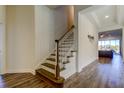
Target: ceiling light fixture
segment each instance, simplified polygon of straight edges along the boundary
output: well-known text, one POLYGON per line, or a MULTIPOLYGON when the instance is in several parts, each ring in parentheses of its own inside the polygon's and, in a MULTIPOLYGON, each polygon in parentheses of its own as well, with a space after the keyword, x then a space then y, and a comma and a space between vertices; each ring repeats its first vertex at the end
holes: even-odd
POLYGON ((106 14, 105 18, 109 18, 108 14, 107 16, 106 14))
POLYGON ((100 38, 104 37, 103 33, 102 35, 101 33, 100 38))

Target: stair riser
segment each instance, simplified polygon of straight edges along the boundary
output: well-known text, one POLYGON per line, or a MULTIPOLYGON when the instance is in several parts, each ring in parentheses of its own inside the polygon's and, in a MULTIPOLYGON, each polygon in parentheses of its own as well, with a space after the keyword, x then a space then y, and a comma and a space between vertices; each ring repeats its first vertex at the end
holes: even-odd
POLYGON ((63 41, 65 42, 61 42, 64 43, 73 43, 73 41, 63 41))
POLYGON ((60 55, 63 55, 62 58, 65 57, 68 52, 61 52, 60 55))
MULTIPOLYGON (((59 57, 65 57, 65 52, 61 53, 59 53, 59 57)), ((56 55, 53 55, 52 57, 52 55, 48 58, 56 58, 56 55)))
MULTIPOLYGON (((55 58, 57 56, 50 56, 50 58, 55 58)), ((63 55, 59 55, 59 57, 66 57, 63 55)))
MULTIPOLYGON (((59 51, 59 54, 63 53, 67 53, 69 51, 64 50, 60 50, 62 51, 59 51)), ((56 52, 55 50, 54 54, 56 52)))
POLYGON ((65 44, 67 45, 62 45, 58 48, 65 47, 70 47, 72 45, 67 44, 69 45, 65 44))
POLYGON ((67 43, 63 43, 58 46, 70 46, 74 43, 70 43, 66 42, 67 43))
MULTIPOLYGON (((41 65, 40 68, 41 68, 50 72, 54 74, 55 74, 55 70, 52 69, 46 66, 41 65)), ((60 65, 60 69, 62 69, 64 67, 60 65)))
POLYGON ((62 45, 66 45, 67 44, 72 45, 74 43, 68 42, 64 42, 60 44, 62 45))
POLYGON ((53 65, 56 65, 56 62, 48 61, 48 60, 45 62, 53 65))
POLYGON ((66 46, 61 46, 60 48, 59 46, 59 51, 64 50, 65 50, 68 49, 66 50, 70 49, 71 46, 68 46, 64 47, 66 46))
POLYGON ((52 69, 48 67, 41 65, 41 68, 46 70, 54 74, 55 74, 55 70, 52 69))
POLYGON ((51 57, 47 58, 47 60, 55 62, 56 61, 55 58, 49 58, 51 57))
POLYGON ((58 46, 72 46, 73 43, 70 43, 66 44, 64 43, 58 46))
POLYGON ((67 40, 66 40, 62 43, 68 42, 73 43, 74 40, 73 39, 69 39, 67 40))
POLYGON ((67 39, 64 41, 75 41, 72 39, 67 39))
POLYGON ((52 56, 52 55, 48 58, 54 58, 55 60, 55 56, 52 56))
MULTIPOLYGON (((58 50, 61 51, 67 51, 71 48, 67 47, 62 47, 58 50)), ((55 52, 56 52, 56 51, 55 50, 55 52)))

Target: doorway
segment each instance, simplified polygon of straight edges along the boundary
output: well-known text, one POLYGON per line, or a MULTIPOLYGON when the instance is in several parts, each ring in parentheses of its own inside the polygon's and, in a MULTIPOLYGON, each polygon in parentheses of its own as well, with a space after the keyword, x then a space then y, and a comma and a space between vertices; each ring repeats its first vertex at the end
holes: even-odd
POLYGON ((120 40, 119 39, 116 39, 112 40, 108 40, 98 41, 98 46, 99 50, 105 50, 103 49, 108 50, 112 49, 115 54, 120 54, 120 50, 121 52, 120 47, 121 47, 120 44, 120 40))
POLYGON ((106 57, 111 57, 111 59, 114 55, 118 55, 122 56, 122 29, 117 29, 113 30, 101 32, 98 33, 99 37, 98 41, 98 45, 99 57, 106 56, 104 57, 108 56, 106 57))

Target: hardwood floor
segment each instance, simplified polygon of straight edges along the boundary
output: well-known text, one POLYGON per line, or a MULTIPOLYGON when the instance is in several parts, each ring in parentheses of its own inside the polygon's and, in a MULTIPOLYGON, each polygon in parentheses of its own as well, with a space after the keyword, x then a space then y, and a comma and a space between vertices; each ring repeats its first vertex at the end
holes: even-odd
MULTIPOLYGON (((76 74, 71 77, 65 81, 64 87, 71 88, 123 88, 124 86, 124 64, 120 56, 118 55, 114 55, 113 59, 105 58, 99 58, 99 60, 95 62, 92 63, 86 67, 82 69, 82 72, 76 74)), ((47 87, 49 88, 54 87, 54 86, 44 81, 43 81, 36 76, 31 75, 33 74, 28 73, 24 73, 18 74, 19 73, 15 74, 9 74, 1 75, 0 78, 0 87, 10 87, 17 88, 15 87, 22 88, 38 88, 47 87)))
POLYGON ((41 79, 36 76, 33 75, 29 73, 17 73, 13 74, 7 74, 0 76, 0 87, 3 88, 5 87, 10 88, 41 88, 39 87, 44 88, 46 87, 49 88, 54 87, 52 85, 47 83, 47 82, 42 81, 41 79))
POLYGON ((114 55, 113 59, 105 58, 99 58, 99 61, 94 62, 89 65, 82 70, 82 72, 76 75, 71 78, 68 79, 65 84, 65 87, 80 88, 123 88, 124 86, 124 64, 120 56, 118 55, 114 55))

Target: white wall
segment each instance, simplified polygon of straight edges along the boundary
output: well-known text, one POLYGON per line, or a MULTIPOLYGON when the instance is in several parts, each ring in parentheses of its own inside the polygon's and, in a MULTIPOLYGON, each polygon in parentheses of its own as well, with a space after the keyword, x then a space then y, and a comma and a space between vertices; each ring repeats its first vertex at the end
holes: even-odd
POLYGON ((1 25, 3 23, 5 23, 5 6, 1 5, 0 6, 0 21, 1 25))
POLYGON ((3 46, 4 48, 3 44, 4 40, 3 41, 4 37, 4 32, 3 25, 5 24, 1 23, 0 24, 0 72, 2 69, 1 70, 2 66, 1 64, 3 64, 3 46))
POLYGON ((124 27, 122 27, 122 56, 124 62, 124 27))
POLYGON ((7 23, 6 28, 7 34, 6 32, 7 40, 7 71, 8 73, 21 72, 31 72, 32 70, 33 65, 35 60, 34 61, 35 57, 34 52, 35 52, 34 47, 35 47, 34 38, 35 35, 34 30, 34 7, 32 6, 7 6, 6 12, 7 16, 6 14, 7 23))
POLYGON ((5 40, 6 42, 6 37, 5 33, 6 35, 5 28, 5 23, 6 25, 5 20, 5 6, 2 6, 1 4, 0 9, 0 74, 2 74, 6 72, 6 55, 5 57, 6 53, 6 47, 5 47, 6 45, 5 40))
POLYGON ((2 53, 3 47, 2 49, 3 45, 3 31, 2 24, 0 24, 0 56, 2 53))
POLYGON ((82 68, 86 66, 96 60, 98 57, 97 41, 98 39, 97 30, 95 26, 91 23, 87 17, 82 14, 79 14, 79 18, 78 23, 79 21, 79 26, 78 30, 79 28, 78 37, 78 71, 80 72, 82 68), (90 40, 88 37, 88 34, 92 35, 96 38, 94 40, 90 40))
POLYGON ((74 33, 75 45, 76 51, 78 47, 78 18, 79 20, 78 14, 79 12, 84 10, 92 6, 90 5, 75 5, 74 8, 74 22, 75 28, 74 33))
POLYGON ((35 55, 36 59, 35 68, 44 61, 49 54, 50 53, 52 52, 55 46, 55 34, 54 36, 55 32, 54 15, 54 11, 45 6, 35 6, 35 38, 36 36, 35 41, 35 50, 36 48, 35 52, 36 50, 35 55))
POLYGON ((0 23, 0 74, 4 73, 2 72, 3 68, 3 66, 6 66, 2 64, 4 64, 3 61, 3 25, 4 24, 0 23))
POLYGON ((68 20, 67 18, 68 22, 68 31, 70 29, 73 24, 74 26, 74 6, 72 5, 68 5, 67 10, 67 16, 68 20))
MULTIPOLYGON (((74 23, 75 27, 74 32, 74 46, 76 47, 74 47, 77 52, 76 53, 76 62, 78 62, 78 17, 79 19, 78 14, 81 10, 83 10, 91 6, 87 5, 74 5, 74 23)), ((76 63, 76 69, 78 72, 78 65, 76 63)))
POLYGON ((61 6, 63 7, 60 7, 56 9, 55 9, 54 13, 55 17, 54 15, 55 19, 55 23, 54 21, 55 27, 55 39, 58 39, 67 31, 68 27, 68 21, 67 17, 68 19, 67 8, 69 7, 65 6, 61 6))
POLYGON ((66 22, 67 20, 64 13, 66 11, 62 8, 60 8, 60 9, 56 11, 48 8, 48 7, 41 5, 43 6, 7 6, 6 13, 7 13, 6 20, 7 18, 7 23, 6 27, 7 31, 6 35, 7 37, 6 43, 7 49, 6 53, 7 57, 7 71, 8 73, 19 72, 29 72, 33 70, 34 71, 49 55, 53 50, 55 46, 55 38, 62 34, 61 31, 68 31, 64 28, 67 28, 67 24, 66 22), (59 29, 64 29, 64 30, 59 31, 61 30, 59 29))

